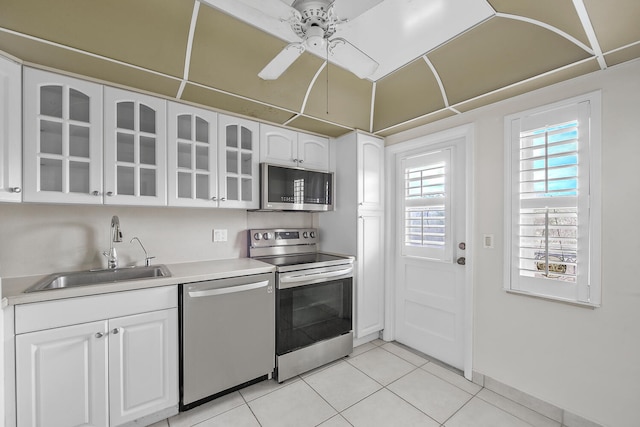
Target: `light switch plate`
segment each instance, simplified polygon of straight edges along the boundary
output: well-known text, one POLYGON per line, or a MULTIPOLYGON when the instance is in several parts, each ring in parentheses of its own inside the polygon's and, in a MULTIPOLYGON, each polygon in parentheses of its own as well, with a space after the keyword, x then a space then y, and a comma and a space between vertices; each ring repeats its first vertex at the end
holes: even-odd
POLYGON ((227 240, 227 229, 214 229, 213 232, 213 241, 216 242, 226 242, 227 240))
POLYGON ((492 234, 484 234, 483 237, 483 247, 493 249, 494 247, 494 235, 492 234))

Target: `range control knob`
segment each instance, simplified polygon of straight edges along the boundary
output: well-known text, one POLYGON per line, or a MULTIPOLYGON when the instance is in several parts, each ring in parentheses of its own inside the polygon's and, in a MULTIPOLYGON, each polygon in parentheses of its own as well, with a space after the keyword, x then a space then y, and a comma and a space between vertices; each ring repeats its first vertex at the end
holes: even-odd
POLYGON ((313 231, 312 231, 309 233, 311 238, 315 238, 316 237, 316 233, 313 231))
POLYGON ((255 233, 253 237, 254 237, 254 240, 260 240, 262 236, 260 233, 255 233))
POLYGON ((304 231, 303 234, 303 238, 305 238, 305 239, 309 237, 309 233, 306 231, 304 231))
POLYGON ((272 238, 273 236, 273 234, 271 233, 264 233, 262 237, 263 237, 264 240, 268 240, 272 238))

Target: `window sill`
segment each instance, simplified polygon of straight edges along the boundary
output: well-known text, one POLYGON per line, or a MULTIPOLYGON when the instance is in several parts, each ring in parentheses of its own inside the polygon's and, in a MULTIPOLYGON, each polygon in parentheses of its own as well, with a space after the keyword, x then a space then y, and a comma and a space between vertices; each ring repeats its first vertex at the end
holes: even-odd
POLYGON ((595 309, 600 307, 600 304, 591 303, 575 301, 548 296, 544 295, 536 294, 524 291, 515 290, 509 289, 504 289, 507 293, 517 295, 550 301, 555 302, 561 303, 584 308, 595 309))

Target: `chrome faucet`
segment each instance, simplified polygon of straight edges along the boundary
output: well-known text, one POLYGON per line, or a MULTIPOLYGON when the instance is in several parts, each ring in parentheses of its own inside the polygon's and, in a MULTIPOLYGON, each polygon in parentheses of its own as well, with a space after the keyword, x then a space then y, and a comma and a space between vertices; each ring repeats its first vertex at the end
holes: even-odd
POLYGON ((135 239, 139 244, 144 252, 145 256, 145 266, 150 266, 150 260, 156 257, 154 256, 148 256, 148 254, 140 239, 137 237, 133 237, 130 241, 131 244, 135 239))
POLYGON ((113 243, 117 243, 122 242, 122 233, 120 229, 120 224, 118 216, 114 215, 111 220, 110 231, 110 247, 108 252, 104 250, 103 254, 108 260, 108 269, 114 269, 118 267, 118 262, 117 253, 113 243))

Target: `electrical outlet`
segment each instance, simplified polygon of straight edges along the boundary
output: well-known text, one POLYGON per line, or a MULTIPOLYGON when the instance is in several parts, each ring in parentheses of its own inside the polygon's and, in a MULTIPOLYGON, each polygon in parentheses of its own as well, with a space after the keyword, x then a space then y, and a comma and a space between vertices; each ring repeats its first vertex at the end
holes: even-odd
POLYGON ((226 242, 227 240, 227 230, 225 229, 214 229, 213 232, 213 241, 216 242, 226 242))

